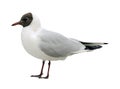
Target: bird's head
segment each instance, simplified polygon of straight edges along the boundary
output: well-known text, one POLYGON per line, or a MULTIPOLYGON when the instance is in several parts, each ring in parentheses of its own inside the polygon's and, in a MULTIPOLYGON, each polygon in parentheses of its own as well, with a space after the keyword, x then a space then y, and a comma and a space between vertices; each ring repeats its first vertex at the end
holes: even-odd
POLYGON ((35 28, 35 27, 39 27, 40 25, 39 18, 31 13, 27 13, 25 14, 21 17, 20 21, 16 22, 13 24, 12 25, 12 26, 21 25, 24 27, 31 26, 35 28))
POLYGON ((33 19, 32 13, 28 13, 24 14, 21 18, 20 21, 16 22, 17 23, 12 24, 12 26, 19 25, 23 25, 21 26, 25 27, 31 24, 31 23, 33 19))

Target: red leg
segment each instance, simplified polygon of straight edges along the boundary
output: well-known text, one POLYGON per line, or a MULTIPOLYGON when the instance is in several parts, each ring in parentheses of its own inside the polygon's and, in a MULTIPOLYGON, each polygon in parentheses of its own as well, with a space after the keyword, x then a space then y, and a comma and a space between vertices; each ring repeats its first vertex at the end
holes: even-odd
POLYGON ((42 78, 41 76, 43 75, 43 70, 45 62, 44 60, 42 63, 42 66, 41 71, 39 75, 31 75, 31 77, 35 77, 42 78))
POLYGON ((49 61, 48 66, 47 76, 45 77, 42 78, 48 79, 49 77, 49 73, 50 69, 51 61, 49 61))

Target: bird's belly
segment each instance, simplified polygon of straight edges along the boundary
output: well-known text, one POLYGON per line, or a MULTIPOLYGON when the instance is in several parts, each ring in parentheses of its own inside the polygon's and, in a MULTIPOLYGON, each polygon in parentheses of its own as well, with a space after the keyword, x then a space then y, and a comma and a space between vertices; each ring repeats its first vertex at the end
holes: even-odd
POLYGON ((35 57, 43 60, 63 60, 67 57, 52 57, 47 55, 43 52, 41 50, 39 45, 40 43, 40 39, 38 40, 36 36, 28 34, 23 33, 25 34, 22 33, 21 38, 24 49, 30 54, 35 57))

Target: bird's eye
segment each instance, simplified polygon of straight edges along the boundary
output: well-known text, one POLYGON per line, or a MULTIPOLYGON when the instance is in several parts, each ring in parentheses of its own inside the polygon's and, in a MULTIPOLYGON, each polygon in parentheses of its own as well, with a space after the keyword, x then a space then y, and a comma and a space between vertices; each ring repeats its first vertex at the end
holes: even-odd
POLYGON ((26 17, 26 18, 21 19, 25 22, 29 19, 26 17))

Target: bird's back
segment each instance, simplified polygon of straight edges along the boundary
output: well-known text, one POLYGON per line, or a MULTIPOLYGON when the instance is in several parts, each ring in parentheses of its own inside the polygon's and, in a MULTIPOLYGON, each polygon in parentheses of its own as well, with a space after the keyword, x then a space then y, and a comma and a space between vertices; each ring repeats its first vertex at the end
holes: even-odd
POLYGON ((70 39, 66 37, 65 37, 62 35, 58 33, 45 30, 43 30, 42 29, 41 34, 39 38, 41 39, 40 48, 43 52, 50 56, 55 57, 65 57, 81 51, 84 50, 85 46, 78 41, 76 40, 70 39))

